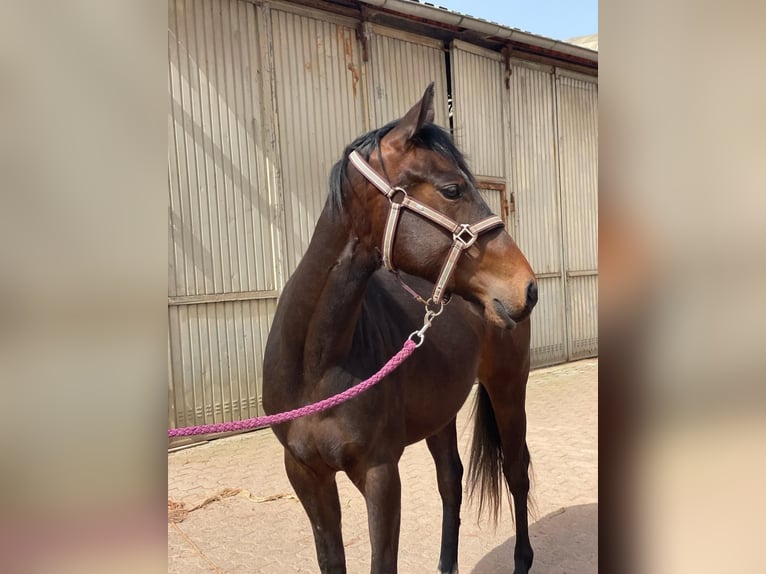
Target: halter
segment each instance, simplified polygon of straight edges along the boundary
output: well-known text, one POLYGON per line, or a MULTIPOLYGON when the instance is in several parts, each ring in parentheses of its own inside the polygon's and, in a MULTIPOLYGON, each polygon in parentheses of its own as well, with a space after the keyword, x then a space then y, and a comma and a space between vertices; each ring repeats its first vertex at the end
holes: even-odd
POLYGON ((452 234, 453 242, 450 252, 442 267, 431 297, 427 303, 438 305, 443 304, 445 288, 455 269, 459 256, 474 243, 481 234, 498 227, 505 226, 500 216, 493 215, 473 224, 460 224, 409 196, 403 187, 392 186, 371 167, 355 149, 349 154, 349 159, 356 169, 372 184, 389 199, 391 205, 382 242, 383 252, 383 263, 387 270, 397 273, 392 261, 395 236, 402 209, 407 209, 440 226, 452 234))

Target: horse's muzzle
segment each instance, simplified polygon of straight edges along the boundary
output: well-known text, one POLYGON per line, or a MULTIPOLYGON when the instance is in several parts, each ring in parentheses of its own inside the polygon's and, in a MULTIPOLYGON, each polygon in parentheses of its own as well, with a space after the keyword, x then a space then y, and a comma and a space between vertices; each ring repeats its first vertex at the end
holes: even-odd
POLYGON ((531 279, 527 287, 526 294, 526 301, 524 310, 525 314, 529 314, 536 304, 538 300, 538 289, 536 279, 531 279))

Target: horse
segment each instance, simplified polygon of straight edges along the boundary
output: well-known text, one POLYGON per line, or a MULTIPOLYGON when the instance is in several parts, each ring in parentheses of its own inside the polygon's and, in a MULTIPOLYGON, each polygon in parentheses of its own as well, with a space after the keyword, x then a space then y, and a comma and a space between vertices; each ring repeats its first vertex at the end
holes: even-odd
POLYGON ((328 197, 307 250, 281 294, 266 345, 263 366, 262 408, 269 414, 292 409, 347 390, 377 371, 411 334, 420 345, 410 358, 378 385, 359 396, 325 412, 277 425, 272 430, 283 446, 285 471, 310 521, 321 573, 346 573, 336 472, 344 471, 364 497, 368 516, 372 574, 396 574, 401 510, 401 487, 398 464, 406 446, 425 439, 435 464, 443 510, 439 573, 456 573, 463 470, 457 447, 456 415, 478 380, 472 447, 468 474, 469 492, 478 498, 479 509, 496 517, 506 489, 512 497, 516 530, 514 574, 528 573, 534 557, 528 534, 529 451, 526 442, 525 390, 529 371, 530 313, 537 300, 537 280, 525 256, 478 193, 475 177, 447 132, 434 124, 433 82, 421 98, 403 117, 353 140, 330 172, 328 197), (416 294, 433 290, 428 300, 416 294))

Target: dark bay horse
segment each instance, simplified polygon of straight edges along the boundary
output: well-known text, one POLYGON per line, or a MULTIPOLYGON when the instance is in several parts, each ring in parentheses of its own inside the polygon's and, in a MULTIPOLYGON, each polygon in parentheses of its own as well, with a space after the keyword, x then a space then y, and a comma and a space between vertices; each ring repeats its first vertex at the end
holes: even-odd
POLYGON ((469 478, 470 489, 478 493, 480 506, 496 515, 502 503, 503 477, 513 498, 516 528, 515 574, 528 573, 534 558, 528 535, 527 509, 529 453, 526 444, 525 390, 529 369, 530 313, 537 300, 536 278, 522 252, 493 216, 480 196, 466 162, 446 132, 433 124, 433 83, 421 99, 403 118, 362 136, 350 144, 331 172, 329 196, 307 251, 281 295, 267 344, 264 362, 263 407, 270 414, 311 403, 350 388, 375 373, 422 324, 424 308, 381 266, 384 254, 416 291, 427 294, 439 280, 450 252, 461 239, 413 210, 402 209, 388 249, 382 249, 391 207, 407 196, 460 224, 490 221, 490 227, 461 246, 462 254, 444 286, 452 299, 426 336, 424 344, 393 374, 364 394, 326 412, 276 426, 273 430, 283 445, 287 475, 311 522, 320 570, 324 573, 346 572, 336 472, 344 470, 366 499, 371 550, 371 573, 396 574, 401 502, 398 462, 406 445, 425 439, 435 463, 443 510, 439 573, 456 573, 463 469, 457 448, 456 415, 478 377, 479 383, 469 478), (399 199, 388 199, 349 159, 354 149, 381 178, 399 191, 399 199))

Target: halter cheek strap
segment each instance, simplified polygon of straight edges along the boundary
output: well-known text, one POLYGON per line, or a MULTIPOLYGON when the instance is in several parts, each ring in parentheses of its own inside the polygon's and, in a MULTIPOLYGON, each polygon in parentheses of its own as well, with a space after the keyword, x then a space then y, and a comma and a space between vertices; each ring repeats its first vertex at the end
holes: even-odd
POLYGON ((446 286, 454 271, 460 255, 474 243, 480 234, 504 225, 502 219, 495 214, 471 225, 459 223, 409 196, 403 188, 392 186, 371 167, 357 151, 352 151, 348 158, 356 169, 372 184, 389 199, 391 206, 387 219, 382 242, 383 263, 387 270, 396 272, 392 258, 396 232, 402 210, 407 209, 447 230, 453 237, 453 243, 448 256, 443 265, 433 291, 431 301, 436 304, 443 302, 446 286))

